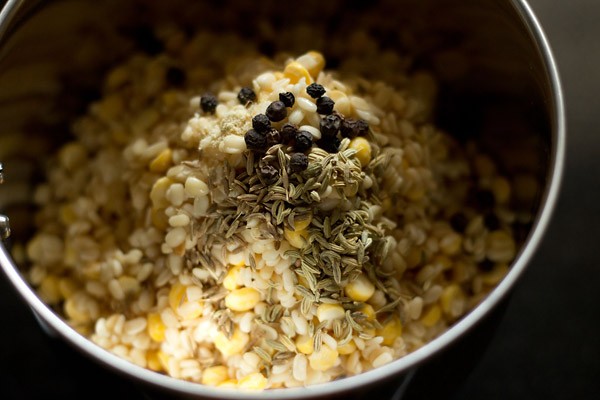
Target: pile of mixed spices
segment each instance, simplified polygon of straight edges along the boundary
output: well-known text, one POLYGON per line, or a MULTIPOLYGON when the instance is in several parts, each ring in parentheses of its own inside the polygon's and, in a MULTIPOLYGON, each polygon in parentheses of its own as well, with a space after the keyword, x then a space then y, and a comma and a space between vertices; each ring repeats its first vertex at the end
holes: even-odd
MULTIPOLYGON (((517 250, 511 227, 514 216, 510 209, 511 185, 490 159, 472 146, 464 150, 425 119, 434 104, 435 82, 426 73, 404 78, 401 89, 359 78, 342 79, 325 69, 325 59, 319 52, 309 52, 280 66, 263 58, 238 60, 223 80, 207 69, 177 65, 166 55, 134 57, 108 74, 103 95, 73 127, 77 139, 63 146, 48 173, 48 183, 39 186, 35 198, 42 208, 37 216, 38 232, 26 248, 32 267, 28 276, 42 298, 61 312, 72 326, 102 347, 138 365, 176 377, 208 385, 256 389, 300 386, 329 381, 384 365, 428 343, 478 303, 504 275, 517 250)), ((201 54, 207 66, 218 62, 219 54, 201 54)))

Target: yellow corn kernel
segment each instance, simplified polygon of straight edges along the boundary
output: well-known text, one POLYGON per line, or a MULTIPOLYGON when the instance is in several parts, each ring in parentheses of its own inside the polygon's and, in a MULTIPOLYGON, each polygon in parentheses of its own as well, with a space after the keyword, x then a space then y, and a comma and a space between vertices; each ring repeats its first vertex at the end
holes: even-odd
POLYGON ((162 101, 165 106, 169 108, 173 107, 173 106, 177 105, 179 99, 179 95, 177 91, 171 90, 166 92, 162 95, 162 101))
POLYGON ((340 355, 346 355, 351 354, 356 351, 357 348, 353 340, 350 340, 349 342, 343 345, 339 346, 338 346, 337 350, 340 355))
POLYGON ((41 298, 46 302, 50 304, 54 304, 58 303, 61 299, 61 294, 59 284, 59 279, 55 276, 51 275, 47 275, 43 280, 40 285, 38 292, 41 298))
POLYGON ((218 387, 225 388, 236 388, 238 383, 238 381, 234 379, 229 379, 217 385, 218 387))
POLYGON ((345 292, 348 297, 355 301, 364 302, 371 298, 375 291, 375 287, 366 275, 362 274, 357 277, 354 281, 348 283, 345 288, 345 292))
POLYGON ((186 286, 179 283, 175 283, 171 288, 168 296, 169 304, 173 311, 176 311, 183 301, 186 293, 186 286))
POLYGON ((365 315, 368 320, 371 320, 375 318, 376 314, 374 308, 369 304, 365 304, 361 307, 360 307, 359 311, 365 315))
POLYGON ((432 264, 442 266, 442 270, 447 270, 451 268, 453 264, 452 260, 447 256, 442 254, 437 254, 432 260, 432 264))
POLYGON ((452 284, 445 288, 440 297, 440 305, 443 312, 448 315, 453 317, 457 316, 454 310, 455 308, 454 304, 458 301, 464 301, 465 296, 462 290, 458 284, 452 284))
POLYGON ((459 234, 454 232, 450 232, 442 238, 439 242, 440 250, 445 254, 450 256, 458 254, 462 247, 462 236, 459 234))
POLYGON ((284 237, 289 243, 292 246, 300 249, 306 246, 308 242, 308 232, 305 230, 297 230, 293 231, 284 227, 284 237))
POLYGON ((297 62, 306 68, 312 77, 316 78, 323 69, 325 65, 325 59, 322 54, 316 51, 309 51, 309 52, 297 58, 297 62))
POLYGON ((73 208, 70 204, 66 204, 62 206, 61 206, 59 211, 60 217, 61 222, 65 225, 69 225, 73 223, 77 220, 77 216, 73 208))
POLYGON ((71 297, 77 290, 77 284, 70 278, 61 278, 58 283, 59 291, 63 299, 65 299, 71 297))
POLYGON ((436 305, 432 305, 424 314, 421 318, 420 321, 427 327, 431 327, 435 325, 440 319, 441 315, 441 311, 440 307, 436 305))
POLYGON ((394 341, 402 334, 402 325, 400 320, 397 316, 393 316, 385 323, 381 329, 377 330, 377 335, 383 337, 383 345, 389 346, 393 345, 394 341))
POLYGON ((350 101, 348 97, 345 92, 338 90, 327 91, 328 98, 329 96, 335 103, 335 110, 344 115, 350 115, 352 112, 352 106, 350 101))
POLYGON ((320 350, 317 352, 312 353, 309 357, 309 363, 311 367, 315 370, 324 371, 332 368, 335 364, 338 358, 339 354, 337 350, 332 349, 326 344, 322 344, 320 350))
POLYGON ((355 156, 359 161, 362 167, 368 165, 371 160, 372 154, 372 150, 371 146, 369 142, 366 138, 362 137, 357 137, 352 139, 349 144, 349 148, 357 151, 355 156))
POLYGON ((151 339, 157 342, 161 342, 165 340, 165 335, 166 327, 158 313, 150 313, 147 318, 147 332, 151 339))
POLYGON ((185 302, 177 309, 176 313, 185 320, 192 320, 202 316, 203 312, 203 302, 199 301, 192 302, 185 302))
POLYGON ((387 212, 391 210, 394 206, 394 205, 391 198, 390 197, 386 197, 382 199, 382 203, 381 205, 384 212, 387 212))
POLYGON ((506 232, 501 230, 497 230, 490 233, 489 234, 486 239, 486 255, 488 259, 494 262, 507 263, 511 261, 515 257, 516 251, 516 245, 513 237, 506 232))
POLYGON ((421 247, 419 246, 415 246, 411 247, 407 255, 405 260, 408 268, 413 268, 417 266, 421 263, 422 259, 423 252, 421 247))
POLYGON ((301 353, 308 355, 312 354, 314 350, 314 347, 313 338, 307 335, 301 335, 296 338, 295 343, 297 350, 301 353))
POLYGON ((170 148, 166 148, 159 153, 149 164, 149 171, 157 173, 162 173, 166 171, 171 166, 172 160, 172 151, 170 148))
POLYGON ((158 359, 162 368, 162 370, 167 371, 168 369, 168 365, 170 357, 168 355, 161 351, 158 351, 157 354, 158 359))
POLYGON ((481 177, 489 177, 495 173, 496 167, 492 159, 488 156, 480 154, 475 157, 473 161, 473 165, 476 173, 481 177))
POLYGON ((118 278, 119 283, 122 289, 126 295, 129 295, 138 293, 141 289, 139 281, 133 277, 125 275, 122 275, 122 276, 118 278))
POLYGON ((161 362, 158 355, 157 351, 148 350, 146 354, 146 359, 148 368, 155 371, 162 371, 163 369, 161 362))
POLYGON ((237 386, 241 389, 250 390, 261 390, 266 388, 268 382, 266 378, 262 374, 257 372, 258 373, 252 373, 240 379, 237 386))
POLYGON ((376 336, 377 332, 375 328, 366 328, 361 332, 360 333, 359 337, 366 339, 370 339, 376 336))
POLYGON ((249 341, 249 335, 245 333, 238 329, 235 329, 231 338, 229 340, 223 332, 219 331, 216 335, 214 339, 214 343, 216 348, 221 352, 223 356, 228 357, 242 352, 249 341))
POLYGON ((230 267, 223 281, 223 286, 228 290, 232 291, 238 288, 239 286, 237 282, 238 282, 238 278, 240 274, 240 272, 243 266, 243 263, 242 265, 238 265, 230 267))
POLYGON ((312 221, 313 216, 312 213, 307 213, 305 214, 300 216, 296 216, 294 219, 294 231, 305 231, 308 227, 312 221))
POLYGON ((512 185, 514 197, 520 202, 524 204, 531 204, 531 201, 535 200, 540 193, 540 182, 534 175, 526 173, 518 174, 513 177, 512 185))
POLYGON ((407 192, 406 193, 406 197, 410 200, 414 202, 420 201, 425 195, 425 190, 423 187, 419 186, 414 186, 407 192))
POLYGON ((160 177, 154 184, 151 190, 150 194, 150 198, 154 209, 159 209, 168 207, 170 204, 166 196, 167 191, 174 182, 167 177, 160 177))
POLYGON ((296 61, 291 61, 284 69, 284 76, 289 79, 291 84, 295 84, 299 82, 303 77, 307 85, 312 83, 313 80, 309 72, 306 68, 296 61))
POLYGON ((90 315, 79 309, 76 305, 74 300, 76 296, 67 299, 64 304, 64 311, 68 318, 77 323, 85 323, 89 322, 91 318, 90 315))
POLYGON ((343 319, 345 316, 345 310, 341 305, 337 304, 331 304, 325 303, 318 306, 317 311, 317 317, 320 322, 333 320, 338 319, 343 319))
POLYGON ((164 208, 159 208, 161 209, 152 209, 151 212, 151 219, 153 226, 161 230, 166 230, 169 225, 167 216, 164 208))
POLYGON ((508 272, 509 269, 507 264, 503 263, 499 263, 490 271, 482 274, 481 278, 483 283, 487 285, 493 286, 499 283, 504 277, 508 272))
POLYGON ((253 309, 260 300, 260 294, 256 289, 246 287, 244 288, 237 289, 231 292, 225 297, 225 301, 226 307, 234 311, 240 311, 238 312, 247 311, 253 309))
POLYGON ((224 382, 228 379, 228 369, 224 366, 215 366, 207 368, 203 371, 201 382, 202 384, 212 386, 216 386, 224 382))
POLYGON ((509 181, 505 178, 500 176, 496 176, 492 182, 491 187, 492 192, 497 203, 502 205, 507 204, 510 198, 511 193, 511 189, 509 181))

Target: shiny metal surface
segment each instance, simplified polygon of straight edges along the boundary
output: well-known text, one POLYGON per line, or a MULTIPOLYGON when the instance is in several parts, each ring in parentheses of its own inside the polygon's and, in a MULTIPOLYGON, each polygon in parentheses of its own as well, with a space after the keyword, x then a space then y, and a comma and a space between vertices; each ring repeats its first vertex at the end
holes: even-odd
MULTIPOLYGON (((424 347, 384 367, 342 380, 306 388, 267 391, 259 394, 213 389, 170 378, 135 366, 96 346, 78 334, 42 303, 26 282, 4 246, 0 243, 0 263, 6 275, 24 299, 45 323, 67 341, 83 352, 105 365, 138 380, 182 395, 201 398, 242 399, 287 399, 323 397, 363 388, 394 376, 400 377, 459 339, 482 319, 505 297, 516 282, 536 250, 549 222, 560 187, 565 151, 565 125, 563 100, 559 78, 550 48, 536 19, 525 1, 410 1, 403 2, 408 10, 414 10, 413 20, 428 17, 427 30, 439 29, 438 37, 456 31, 468 38, 462 54, 472 65, 471 73, 460 76, 444 75, 443 64, 440 73, 447 78, 443 83, 450 94, 458 94, 460 99, 465 99, 465 108, 471 106, 473 99, 494 99, 481 106, 495 115, 493 122, 507 117, 508 113, 517 114, 518 123, 533 119, 540 124, 526 127, 531 134, 540 136, 533 146, 535 156, 541 160, 541 173, 545 180, 544 191, 540 195, 536 218, 525 244, 507 276, 491 294, 474 310, 447 332, 424 347), (516 101, 517 105, 531 101, 535 103, 534 118, 520 116, 518 110, 506 106, 516 101)), ((12 37, 2 41, 3 47, 0 53, 0 72, 28 60, 16 57, 19 42, 12 37)), ((12 31, 13 19, 25 1, 21 0, 9 0, 0 14, 0 35, 12 31)), ((38 110, 36 114, 20 116, 14 114, 10 122, 2 122, 0 133, 13 132, 23 124, 18 118, 44 117, 52 109, 38 110)), ((54 79, 53 72, 65 68, 90 68, 89 65, 70 65, 59 59, 49 63, 47 78, 54 79)), ((48 99, 58 97, 60 90, 52 85, 40 85, 36 90, 48 99)), ((0 192, 0 213, 13 204, 6 192, 0 192)), ((0 157, 10 170, 12 155, 0 153, 0 157)), ((460 120, 445 120, 449 130, 456 127, 460 120)), ((437 59, 424 57, 426 64, 435 68, 437 59)), ((42 14, 34 21, 38 24, 49 23, 42 14)), ((83 22, 95 12, 77 16, 83 22)), ((31 194, 25 187, 19 202, 31 194)), ((77 41, 86 38, 72 38, 73 42, 67 47, 77 45, 77 41)), ((81 8, 81 2, 63 2, 81 8)), ((32 175, 24 173, 21 179, 28 180, 32 175)), ((21 27, 13 32, 18 40, 21 27)), ((425 51, 433 51, 443 40, 425 51)), ((517 135, 508 142, 519 140, 517 135)), ((1 102, 0 109, 5 108, 5 102, 1 102)), ((40 28, 33 25, 29 31, 40 28)), ((7 116, 0 110, 5 121, 7 116)), ((494 140, 493 131, 489 140, 494 140)))

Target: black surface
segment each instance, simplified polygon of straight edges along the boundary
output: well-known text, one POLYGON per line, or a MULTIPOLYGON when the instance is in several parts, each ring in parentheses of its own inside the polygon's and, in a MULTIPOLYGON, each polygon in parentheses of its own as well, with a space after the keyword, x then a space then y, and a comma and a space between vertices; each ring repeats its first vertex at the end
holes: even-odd
MULTIPOLYGON (((596 0, 574 0, 568 1, 530 0, 531 4, 550 39, 562 74, 568 108, 568 159, 562 194, 554 219, 539 251, 517 287, 505 314, 482 360, 461 389, 446 396, 452 399, 596 399, 600 394, 600 270, 598 243, 600 236, 600 184, 598 154, 600 139, 595 120, 600 106, 597 96, 599 91, 600 31, 597 20, 600 15, 600 2, 596 0)), ((144 398, 133 385, 55 344, 42 333, 28 309, 5 280, 0 279, 0 399, 26 399, 119 398, 139 399, 144 398)), ((436 377, 431 375, 431 384, 435 385, 436 377)))

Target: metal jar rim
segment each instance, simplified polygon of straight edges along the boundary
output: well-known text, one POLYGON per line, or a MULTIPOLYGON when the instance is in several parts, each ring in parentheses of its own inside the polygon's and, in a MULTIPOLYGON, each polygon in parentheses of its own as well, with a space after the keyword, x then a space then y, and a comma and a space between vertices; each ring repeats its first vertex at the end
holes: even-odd
MULTIPOLYGON (((444 333, 421 348, 383 367, 378 368, 344 379, 306 387, 267 390, 259 393, 244 392, 232 389, 217 389, 159 374, 133 364, 101 348, 75 331, 40 300, 18 271, 6 248, 0 243, 0 263, 6 275, 21 296, 34 311, 51 329, 76 348, 99 362, 127 376, 158 387, 190 396, 209 397, 225 399, 295 399, 316 396, 326 396, 363 387, 397 374, 406 373, 453 343, 486 316, 507 294, 515 284, 536 251, 548 226, 557 201, 564 167, 566 132, 565 114, 562 91, 558 72, 550 47, 539 23, 525 0, 511 0, 512 4, 523 19, 523 23, 530 32, 539 49, 550 87, 549 108, 552 112, 551 162, 547 173, 548 181, 537 219, 526 244, 506 276, 490 294, 474 309, 444 333)), ((23 4, 25 0, 8 0, 0 14, 0 36, 4 35, 11 20, 23 4)))

